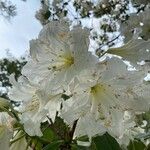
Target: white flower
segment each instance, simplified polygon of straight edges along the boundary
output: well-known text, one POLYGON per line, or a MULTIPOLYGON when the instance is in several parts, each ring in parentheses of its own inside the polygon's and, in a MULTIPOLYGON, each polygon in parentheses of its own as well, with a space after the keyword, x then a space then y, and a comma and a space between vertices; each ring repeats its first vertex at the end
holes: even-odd
POLYGON ((10 143, 10 139, 11 139, 13 134, 11 122, 9 121, 11 121, 11 117, 5 112, 0 112, 0 149, 4 150, 8 150, 9 148, 10 143))
POLYGON ((141 12, 138 14, 134 13, 130 15, 130 17, 127 21, 122 24, 121 23, 120 30, 122 34, 123 34, 125 38, 125 42, 129 41, 131 39, 135 36, 139 36, 146 40, 148 40, 150 37, 150 19, 149 15, 150 13, 150 9, 148 8, 147 8, 142 12, 141 12))
POLYGON ((78 137, 86 135, 88 135, 91 140, 91 137, 97 134, 103 134, 107 131, 106 130, 103 126, 102 122, 100 120, 96 120, 94 116, 93 116, 89 110, 90 110, 90 104, 86 102, 89 100, 87 99, 89 97, 85 95, 81 96, 83 97, 80 96, 80 101, 78 96, 76 100, 75 97, 74 97, 63 103, 63 109, 61 115, 65 122, 71 126, 75 120, 78 120, 74 135, 74 137, 78 137), (88 100, 86 101, 85 101, 86 99, 88 100))
POLYGON ((146 41, 145 41, 141 39, 133 39, 129 41, 129 42, 122 46, 117 48, 112 48, 108 49, 107 53, 117 55, 123 57, 123 59, 127 60, 131 62, 131 64, 137 65, 137 62, 146 61, 144 60, 149 60, 150 58, 150 50, 149 52, 150 46, 150 40, 146 41))
POLYGON ((62 100, 61 98, 61 94, 59 93, 55 95, 46 92, 44 83, 40 85, 35 85, 29 81, 26 77, 21 76, 18 80, 18 82, 17 83, 12 75, 10 78, 12 85, 13 83, 13 87, 10 91, 9 94, 9 98, 17 102, 22 102, 22 103, 19 110, 21 113, 21 117, 20 115, 21 120, 21 124, 22 122, 24 126, 26 132, 31 136, 37 135, 38 136, 42 136, 42 133, 40 129, 41 124, 46 118, 48 115, 54 122, 55 116, 57 111, 59 111, 62 100), (34 128, 31 128, 31 126, 34 126, 34 128))
POLYGON ((114 128, 119 125, 120 122, 115 121, 115 123, 113 123, 117 118, 119 114, 124 114, 124 111, 130 111, 133 113, 138 112, 142 112, 149 109, 149 104, 148 106, 147 100, 145 100, 143 96, 140 96, 134 92, 132 88, 134 84, 141 84, 140 80, 136 78, 136 74, 127 71, 126 66, 121 60, 116 58, 112 58, 111 60, 107 60, 102 63, 98 64, 98 65, 94 71, 82 73, 78 80, 76 79, 70 83, 70 93, 72 93, 72 97, 63 103, 63 109, 61 115, 64 120, 69 124, 72 125, 75 120, 79 119, 75 133, 76 136, 81 136, 87 134, 90 138, 96 134, 102 134, 107 131, 114 136, 119 137, 117 132, 112 134, 114 128))
POLYGON ((135 117, 135 115, 130 112, 126 111, 124 113, 120 112, 121 113, 115 112, 113 113, 117 113, 116 114, 112 121, 112 126, 109 130, 109 133, 116 138, 116 139, 120 145, 126 149, 126 148, 128 145, 130 141, 130 140, 134 140, 134 138, 138 136, 140 134, 144 133, 144 129, 143 129, 139 127, 138 128, 135 122, 134 123, 135 117))
POLYGON ((81 116, 77 123, 76 129, 74 133, 74 137, 79 137, 83 136, 88 135, 90 141, 92 137, 98 134, 101 135, 102 135, 107 131, 105 127, 104 127, 102 122, 99 120, 95 120, 95 119, 91 113, 89 112, 88 112, 83 116, 81 116))
POLYGON ((137 94, 139 98, 143 101, 143 103, 141 103, 142 106, 145 101, 149 106, 150 104, 150 91, 149 93, 150 89, 150 82, 149 84, 146 80, 143 84, 140 84, 133 87, 133 92, 137 94))
POLYGON ((87 29, 82 29, 81 27, 77 27, 75 28, 71 31, 69 31, 69 25, 63 22, 51 22, 45 26, 39 35, 39 38, 36 40, 32 40, 30 45, 30 49, 32 60, 29 61, 23 69, 22 73, 35 82, 39 82, 45 80, 47 80, 48 86, 49 84, 49 89, 55 89, 55 88, 67 85, 74 76, 79 74, 82 70, 86 69, 92 66, 97 62, 97 58, 93 56, 89 51, 88 53, 89 40, 88 35, 89 37, 89 33, 87 29))
POLYGON ((106 122, 107 125, 110 125, 108 126, 107 127, 107 132, 117 140, 120 145, 125 147, 125 149, 128 145, 131 139, 132 141, 138 133, 139 132, 134 133, 133 131, 138 130, 135 127, 136 125, 134 121, 134 117, 135 117, 132 113, 125 111, 125 112, 113 110, 111 111, 114 113, 114 117, 111 120, 111 122, 106 122))

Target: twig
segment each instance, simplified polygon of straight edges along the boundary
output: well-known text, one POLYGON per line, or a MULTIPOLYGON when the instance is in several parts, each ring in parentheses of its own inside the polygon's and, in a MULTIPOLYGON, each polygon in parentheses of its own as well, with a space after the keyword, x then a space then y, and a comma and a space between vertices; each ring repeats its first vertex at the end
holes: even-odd
POLYGON ((70 144, 72 142, 73 136, 77 125, 78 119, 74 121, 72 128, 69 134, 69 138, 70 136, 69 140, 70 144))
MULTIPOLYGON (((113 42, 120 37, 121 34, 119 34, 119 35, 115 37, 115 38, 110 41, 109 41, 104 45, 107 45, 113 42)), ((102 47, 99 47, 100 50, 103 46, 100 46, 102 47)))

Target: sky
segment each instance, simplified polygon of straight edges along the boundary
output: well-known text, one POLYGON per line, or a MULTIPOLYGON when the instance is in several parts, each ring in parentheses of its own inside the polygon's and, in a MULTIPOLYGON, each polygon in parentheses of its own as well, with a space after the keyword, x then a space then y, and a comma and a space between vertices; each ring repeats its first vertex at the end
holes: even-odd
POLYGON ((28 0, 27 2, 23 2, 20 0, 12 0, 13 4, 16 4, 17 10, 17 16, 16 16, 9 21, 0 16, 0 58, 5 57, 6 57, 6 50, 9 49, 9 51, 13 56, 18 57, 22 56, 29 51, 29 41, 32 39, 36 38, 38 35, 38 34, 42 27, 38 21, 38 20, 35 19, 35 12, 39 9, 40 5, 40 0, 28 0))
MULTIPOLYGON (((7 55, 7 49, 13 56, 17 57, 25 55, 25 53, 29 52, 29 42, 31 39, 35 39, 38 35, 38 34, 42 27, 38 21, 34 16, 36 11, 39 10, 40 6, 40 0, 27 0, 27 2, 24 2, 20 0, 11 0, 13 4, 16 4, 17 10, 17 16, 16 16, 9 21, 0 16, 0 58, 6 57, 7 55)), ((91 24, 99 25, 99 19, 95 19, 89 20, 84 19, 82 20, 83 26, 91 26, 91 24)), ((74 8, 72 5, 72 12, 74 8)), ((70 20, 71 19, 71 15, 69 15, 70 20)), ((95 50, 95 46, 93 46, 94 48, 95 50)), ((93 50, 94 49, 90 50, 93 51, 93 50)))
MULTIPOLYGON (((14 3, 12 4, 16 4, 17 10, 17 16, 16 16, 9 21, 0 16, 0 58, 6 57, 7 55, 7 50, 9 50, 9 53, 16 57, 22 56, 29 52, 29 42, 31 39, 35 39, 38 35, 38 34, 42 27, 38 21, 34 16, 35 16, 35 12, 39 9, 40 5, 40 0, 27 0, 27 2, 24 2, 20 0, 10 0, 14 3)), ((82 21, 84 26, 91 26, 91 24, 98 25, 98 27, 94 27, 95 29, 98 28, 99 30, 99 19, 96 19, 88 20, 85 19, 82 21)), ((92 46, 92 41, 91 44, 91 51, 93 51, 93 46, 96 50, 95 45, 97 48, 97 45, 93 44, 92 46)), ((68 17, 71 18, 71 16, 68 17)))

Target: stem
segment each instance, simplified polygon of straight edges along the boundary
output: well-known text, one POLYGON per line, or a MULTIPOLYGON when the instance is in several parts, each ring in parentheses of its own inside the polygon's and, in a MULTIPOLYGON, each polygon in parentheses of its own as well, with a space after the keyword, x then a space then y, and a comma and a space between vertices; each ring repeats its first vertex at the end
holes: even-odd
POLYGON ((28 149, 30 146, 31 138, 28 142, 26 147, 25 150, 29 150, 28 149))
POLYGON ((106 51, 100 55, 99 58, 100 58, 106 54, 108 52, 106 51))
POLYGON ((18 113, 11 105, 10 110, 9 112, 8 110, 9 115, 16 119, 19 123, 20 119, 18 115, 18 113))
POLYGON ((51 124, 52 126, 54 124, 52 120, 48 115, 47 117, 51 124))
POLYGON ((119 35, 115 37, 115 38, 110 41, 109 41, 105 44, 107 45, 111 43, 120 37, 120 33, 119 35))
POLYGON ((69 143, 71 143, 73 138, 74 133, 77 125, 78 119, 74 121, 72 128, 69 134, 69 143))
POLYGON ((71 146, 73 138, 74 133, 77 125, 78 119, 74 121, 72 128, 69 133, 66 134, 66 141, 62 146, 61 144, 60 150, 71 150, 71 146))
MULTIPOLYGON (((25 136, 25 133, 18 138, 10 142, 10 144, 12 144, 16 142, 25 136)), ((18 131, 17 135, 19 133, 18 131)))

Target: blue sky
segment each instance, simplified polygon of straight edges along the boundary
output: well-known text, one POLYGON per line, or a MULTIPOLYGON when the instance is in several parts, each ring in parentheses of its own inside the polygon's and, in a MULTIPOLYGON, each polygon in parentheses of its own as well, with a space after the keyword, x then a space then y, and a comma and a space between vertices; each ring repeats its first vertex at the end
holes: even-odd
POLYGON ((29 40, 30 40, 37 37, 38 34, 41 29, 41 27, 40 23, 34 18, 36 10, 38 10, 40 6, 40 0, 28 0, 27 2, 23 2, 20 0, 12 0, 13 4, 16 4, 17 8, 17 13, 19 14, 13 18, 12 18, 10 22, 5 19, 1 16, 0 17, 0 58, 5 57, 6 55, 6 49, 9 49, 13 56, 19 57, 20 56, 24 55, 25 53, 29 48, 29 40))

